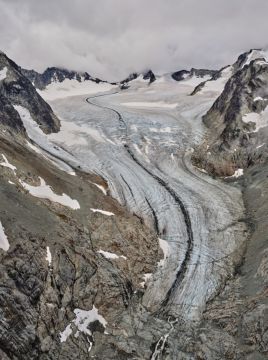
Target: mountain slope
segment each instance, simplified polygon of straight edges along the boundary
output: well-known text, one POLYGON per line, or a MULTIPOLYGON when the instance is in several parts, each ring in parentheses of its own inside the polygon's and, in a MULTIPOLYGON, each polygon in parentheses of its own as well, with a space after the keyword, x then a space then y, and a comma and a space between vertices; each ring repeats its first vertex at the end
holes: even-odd
MULTIPOLYGON (((266 143, 268 119, 266 108, 268 103, 267 98, 268 72, 268 64, 263 56, 264 52, 252 51, 241 55, 232 67, 232 72, 221 94, 216 100, 208 112, 204 115, 203 120, 205 124, 209 129, 207 141, 201 155, 195 157, 200 159, 202 163, 201 167, 204 167, 210 171, 215 172, 221 175, 230 175, 234 172, 236 168, 245 168, 261 160, 261 158, 265 159, 267 155, 266 143), (222 158, 218 162, 220 164, 217 170, 217 157, 222 158)), ((199 91, 195 91, 196 97, 199 91)))
POLYGON ((35 88, 31 83, 21 72, 19 67, 4 54, 0 52, 0 70, 3 75, 0 80, 0 96, 8 101, 13 105, 18 105, 26 108, 31 114, 33 118, 40 126, 44 132, 48 133, 58 131, 60 126, 60 122, 53 112, 51 108, 37 92, 35 88))
MULTIPOLYGON (((80 172, 79 167, 71 174, 59 168, 56 156, 51 156, 52 147, 44 149, 30 143, 28 138, 30 126, 36 128, 33 103, 40 117, 41 124, 37 133, 41 132, 43 137, 50 137, 40 129, 55 130, 47 121, 47 116, 43 117, 43 109, 51 109, 37 93, 28 80, 24 78, 14 63, 3 55, 1 63, 7 70, 1 80, 4 90, 0 94, 1 107, 0 114, 1 129, 0 134, 0 235, 1 285, 0 353, 1 359, 79 359, 88 358, 88 350, 95 342, 102 344, 107 343, 105 329, 124 313, 130 302, 137 301, 143 290, 144 274, 154 272, 162 255, 156 235, 144 225, 143 220, 127 211, 108 195, 109 191, 107 184, 102 178, 94 174, 80 172), (32 125, 27 125, 27 134, 24 127, 25 119, 20 119, 21 107, 30 111, 32 125), (76 311, 80 311, 82 318, 88 325, 83 327, 74 322, 76 311), (12 90, 19 84, 19 93, 12 90), (19 113, 14 109, 20 109, 19 113)), ((117 347, 111 346, 113 353, 117 347)))

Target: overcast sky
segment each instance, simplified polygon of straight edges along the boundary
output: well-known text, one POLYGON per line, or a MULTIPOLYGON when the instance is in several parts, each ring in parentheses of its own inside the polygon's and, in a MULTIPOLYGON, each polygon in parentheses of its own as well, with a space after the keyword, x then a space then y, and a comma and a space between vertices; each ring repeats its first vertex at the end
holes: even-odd
POLYGON ((71 69, 86 71, 93 75, 110 80, 122 79, 131 72, 152 68, 157 74, 192 67, 218 68, 230 63, 242 52, 254 47, 268 47, 268 0, 262 0, 0 0, 0 49, 19 64, 27 68, 33 68, 40 71, 49 66, 59 66, 71 69))

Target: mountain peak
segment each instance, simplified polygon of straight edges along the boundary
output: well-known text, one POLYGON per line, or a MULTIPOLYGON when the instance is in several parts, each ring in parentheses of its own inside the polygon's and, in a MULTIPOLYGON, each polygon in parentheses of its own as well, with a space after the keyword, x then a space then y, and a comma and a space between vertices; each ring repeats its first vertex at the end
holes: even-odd
POLYGON ((149 80, 149 83, 151 83, 155 81, 156 79, 155 75, 152 70, 150 70, 146 71, 143 75, 143 79, 145 80, 149 80))

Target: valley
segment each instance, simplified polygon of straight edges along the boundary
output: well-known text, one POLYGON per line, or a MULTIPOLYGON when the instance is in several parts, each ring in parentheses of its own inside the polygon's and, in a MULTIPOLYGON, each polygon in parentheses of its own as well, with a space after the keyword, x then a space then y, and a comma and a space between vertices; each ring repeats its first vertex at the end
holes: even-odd
POLYGON ((266 216, 267 130, 265 119, 267 63, 258 58, 264 54, 254 50, 241 55, 235 63, 217 71, 198 69, 184 70, 171 74, 155 75, 151 70, 144 74, 132 74, 121 83, 108 83, 85 74, 50 67, 42 74, 22 69, 1 53, 0 58, 0 102, 0 139, 0 187, 0 232, 2 285, 0 294, 2 317, 0 321, 0 355, 4 360, 103 359, 167 360, 232 359, 263 360, 266 355, 266 290, 267 258, 265 240, 267 223, 258 220, 266 216), (255 114, 252 122, 242 121, 250 111, 255 114), (261 111, 261 126, 256 129, 255 119, 261 111))

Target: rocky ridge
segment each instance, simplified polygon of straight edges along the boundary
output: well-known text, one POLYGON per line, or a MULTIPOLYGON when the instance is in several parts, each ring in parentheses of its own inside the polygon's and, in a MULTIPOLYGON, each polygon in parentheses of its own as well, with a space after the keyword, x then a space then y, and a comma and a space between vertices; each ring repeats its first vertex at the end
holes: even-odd
POLYGON ((40 90, 44 90, 47 86, 54 82, 58 82, 60 83, 67 79, 70 80, 75 80, 79 82, 90 81, 97 83, 108 83, 106 81, 93 77, 86 72, 69 71, 69 70, 56 67, 48 67, 43 73, 39 73, 34 70, 21 69, 22 74, 29 79, 36 88, 40 90))
POLYGON ((180 70, 171 74, 171 76, 174 80, 179 81, 180 81, 191 78, 194 76, 202 78, 206 76, 212 77, 219 71, 214 70, 202 69, 197 69, 193 68, 190 70, 180 70))
MULTIPOLYGON (((95 309, 107 322, 107 328, 127 309, 134 298, 139 299, 143 292, 144 274, 153 272, 162 256, 156 236, 145 226, 140 218, 130 214, 114 200, 106 195, 108 191, 106 183, 96 175, 80 173, 76 168, 76 176, 67 174, 54 165, 38 148, 31 145, 24 134, 16 135, 13 127, 9 131, 0 132, 0 171, 1 200, 0 219, 9 243, 8 252, 0 249, 1 265, 1 283, 0 354, 3 359, 76 359, 88 358, 88 350, 95 342, 108 344, 104 333, 105 329, 97 316, 90 322, 90 331, 83 331, 72 322, 75 318, 74 309, 95 309), (32 194, 31 189, 40 187, 40 179, 44 179, 54 194, 66 194, 80 205, 74 210, 69 206, 32 194), (73 336, 66 332, 73 340, 66 343, 64 330, 69 327, 73 329, 73 336)), ((3 233, 0 239, 3 242, 3 233)))

